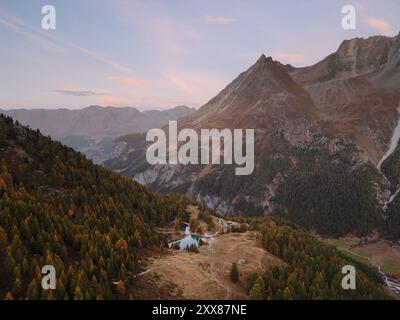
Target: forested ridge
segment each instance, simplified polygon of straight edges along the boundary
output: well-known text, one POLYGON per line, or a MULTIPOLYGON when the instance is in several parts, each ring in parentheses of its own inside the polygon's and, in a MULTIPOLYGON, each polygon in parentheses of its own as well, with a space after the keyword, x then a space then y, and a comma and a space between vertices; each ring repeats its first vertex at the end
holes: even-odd
POLYGON ((315 151, 309 150, 299 152, 299 162, 297 167, 278 188, 275 198, 278 205, 277 215, 285 217, 298 224, 308 229, 315 229, 318 233, 339 236, 349 233, 354 233, 358 235, 365 235, 382 225, 382 211, 376 199, 376 192, 373 187, 374 183, 378 181, 378 171, 369 164, 360 165, 354 162, 352 156, 355 151, 351 149, 351 145, 343 144, 344 150, 337 154, 333 154, 323 149, 315 151))
POLYGON ((233 166, 221 166, 196 182, 196 186, 202 195, 216 194, 224 200, 234 199, 233 204, 236 212, 246 215, 264 215, 265 206, 265 186, 277 184, 277 188, 268 205, 272 207, 271 213, 276 216, 286 218, 309 230, 313 229, 322 234, 340 236, 349 233, 360 235, 365 235, 377 228, 382 227, 383 213, 377 200, 374 185, 379 183, 380 178, 379 173, 370 163, 358 163, 359 156, 357 148, 352 144, 342 140, 331 142, 331 146, 327 147, 327 143, 317 142, 301 149, 296 149, 293 154, 284 154, 282 150, 268 150, 272 153, 258 155, 257 165, 253 175, 245 176, 235 176, 233 166), (273 157, 275 153, 279 153, 280 157, 273 157), (289 159, 295 159, 295 166, 289 159), (249 202, 249 197, 256 199, 249 202))
POLYGON ((164 225, 182 214, 190 200, 175 194, 160 196, 127 178, 122 177, 94 164, 82 155, 41 134, 13 122, 11 118, 0 115, 0 298, 29 299, 104 299, 128 297, 130 288, 134 285, 134 275, 138 269, 138 250, 146 246, 165 247, 165 240, 151 230, 153 226, 164 225), (57 290, 41 290, 41 267, 47 264, 54 265, 57 271, 57 290))
POLYGON ((384 291, 380 277, 375 271, 345 256, 332 246, 327 245, 321 242, 294 225, 272 220, 259 220, 252 223, 252 227, 260 232, 265 250, 281 259, 287 264, 283 267, 266 267, 266 271, 260 274, 254 273, 248 278, 248 290, 250 299, 350 299, 389 299, 388 294, 384 291), (346 265, 353 265, 356 269, 356 290, 344 290, 341 285, 343 276, 341 268, 346 265))
POLYGON ((400 195, 399 193, 392 203, 389 204, 387 211, 387 218, 385 221, 385 233, 386 231, 388 239, 397 240, 397 242, 400 238, 400 195))

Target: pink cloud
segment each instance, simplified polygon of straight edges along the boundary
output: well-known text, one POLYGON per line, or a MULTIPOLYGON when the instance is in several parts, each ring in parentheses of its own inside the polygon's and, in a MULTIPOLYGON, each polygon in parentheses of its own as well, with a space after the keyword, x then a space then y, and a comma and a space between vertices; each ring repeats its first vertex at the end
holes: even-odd
POLYGON ((284 63, 300 63, 305 61, 305 56, 300 54, 295 54, 291 53, 279 52, 281 53, 276 53, 272 55, 272 57, 277 59, 284 63))
POLYGON ((221 25, 228 24, 237 21, 235 18, 222 16, 212 16, 208 15, 204 17, 204 23, 207 24, 212 25, 210 24, 221 25))
POLYGON ((381 32, 385 34, 389 34, 391 31, 391 26, 389 22, 385 20, 376 18, 371 16, 366 16, 365 18, 365 22, 368 26, 381 32))
POLYGON ((143 86, 149 83, 148 81, 142 79, 130 77, 118 76, 111 76, 107 77, 107 79, 112 81, 128 85, 133 86, 143 86))
POLYGON ((171 75, 167 75, 167 79, 169 80, 180 90, 187 93, 192 93, 194 88, 191 79, 187 79, 187 76, 185 80, 182 76, 171 75))
POLYGON ((389 21, 369 15, 369 14, 372 10, 365 5, 365 4, 360 1, 356 1, 357 8, 360 14, 362 20, 367 26, 380 32, 385 35, 389 35, 393 32, 392 27, 389 21))
POLYGON ((106 106, 114 106, 131 107, 135 105, 136 103, 132 100, 127 98, 114 96, 110 95, 100 95, 102 96, 98 96, 97 100, 99 105, 106 106))

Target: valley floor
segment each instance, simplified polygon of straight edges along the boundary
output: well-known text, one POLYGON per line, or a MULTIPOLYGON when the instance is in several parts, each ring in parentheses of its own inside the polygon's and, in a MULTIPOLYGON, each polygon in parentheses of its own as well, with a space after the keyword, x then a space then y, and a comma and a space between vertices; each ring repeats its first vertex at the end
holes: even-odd
POLYGON ((376 267, 380 266, 382 271, 389 276, 400 278, 400 245, 392 245, 389 241, 383 240, 372 241, 367 243, 360 244, 360 239, 356 237, 345 237, 338 239, 325 239, 324 241, 335 246, 340 250, 357 260, 363 263, 376 267))
POLYGON ((350 257, 360 262, 371 266, 377 269, 384 276, 386 284, 391 290, 391 292, 396 294, 396 298, 400 298, 400 245, 394 245, 390 242, 386 240, 374 240, 363 243, 360 238, 354 237, 343 237, 339 239, 325 239, 322 241, 333 245, 350 257))

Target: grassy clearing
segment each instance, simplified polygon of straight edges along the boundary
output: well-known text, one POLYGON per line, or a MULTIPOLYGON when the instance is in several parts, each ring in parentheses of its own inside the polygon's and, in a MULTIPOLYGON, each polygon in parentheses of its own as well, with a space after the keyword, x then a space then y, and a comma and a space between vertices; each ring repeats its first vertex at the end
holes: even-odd
POLYGON ((384 261, 383 259, 382 270, 383 272, 389 275, 394 275, 400 277, 400 261, 391 259, 385 259, 384 261))
POLYGON ((350 257, 360 262, 376 268, 378 264, 384 273, 388 275, 400 278, 400 247, 392 247, 388 241, 383 240, 373 243, 366 244, 350 249, 353 245, 359 243, 359 238, 350 238, 333 239, 328 239, 322 240, 326 243, 334 246, 350 257))
POLYGON ((156 292, 172 288, 170 284, 174 284, 174 289, 169 291, 172 297, 180 299, 248 299, 246 285, 249 274, 253 272, 261 272, 267 266, 283 266, 284 262, 264 250, 261 245, 261 241, 257 237, 255 232, 248 231, 244 233, 231 233, 216 236, 212 245, 208 244, 199 248, 199 253, 172 251, 164 256, 153 258, 145 268, 153 270, 140 278, 143 283, 149 283, 159 288, 152 291, 156 292), (229 277, 229 271, 233 262, 237 263, 240 275, 239 283, 233 283, 229 277))

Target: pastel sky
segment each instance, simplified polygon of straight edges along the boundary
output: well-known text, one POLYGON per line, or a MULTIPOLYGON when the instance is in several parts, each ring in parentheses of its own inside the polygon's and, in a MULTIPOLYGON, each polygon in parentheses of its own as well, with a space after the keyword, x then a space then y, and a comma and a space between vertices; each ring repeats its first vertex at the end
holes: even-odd
POLYGON ((371 1, 329 0, 309 0, 305 1, 289 0, 272 1, 262 0, 162 0, 158 1, 100 0, 0 0, 0 108, 82 108, 90 105, 139 107, 139 109, 164 108, 185 104, 192 107, 198 107, 207 102, 241 72, 248 68, 263 53, 279 61, 297 66, 312 65, 336 49, 344 39, 382 35, 395 36, 400 30, 400 0, 371 1), (342 8, 346 3, 357 7, 357 30, 345 30, 341 28, 342 8), (41 28, 42 6, 49 4, 56 7, 56 30, 45 30, 41 28))

